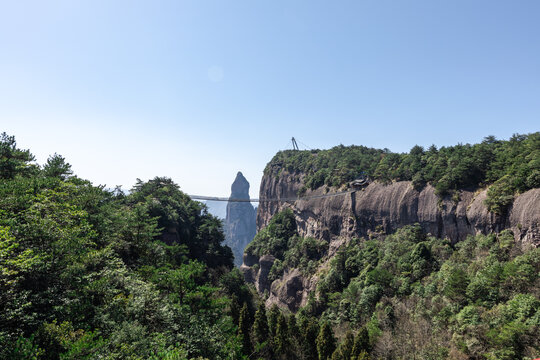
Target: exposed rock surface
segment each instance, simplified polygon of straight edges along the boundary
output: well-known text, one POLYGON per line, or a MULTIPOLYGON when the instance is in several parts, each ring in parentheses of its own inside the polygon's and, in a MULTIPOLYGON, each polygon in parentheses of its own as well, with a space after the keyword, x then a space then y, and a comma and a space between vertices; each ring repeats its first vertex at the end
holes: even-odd
MULTIPOLYGON (((257 220, 257 228, 262 229, 267 225, 274 214, 286 207, 291 208, 295 214, 299 235, 327 239, 330 244, 328 254, 328 259, 350 238, 369 235, 373 233, 390 233, 405 225, 419 223, 427 233, 456 242, 464 239, 469 235, 511 229, 515 236, 515 240, 536 246, 540 246, 540 188, 533 189, 517 196, 506 216, 498 216, 488 211, 484 203, 486 196, 486 190, 462 190, 459 194, 459 200, 450 197, 442 199, 437 196, 433 187, 428 185, 420 191, 415 190, 408 181, 385 184, 374 182, 360 190, 335 196, 291 202, 261 202, 258 209, 257 220)), ((315 290, 316 278, 305 279, 296 269, 289 269, 282 277, 269 284, 266 277, 257 288, 270 290, 267 304, 275 303, 294 311, 306 303, 309 292, 315 290)), ((282 170, 279 176, 265 175, 261 181, 260 198, 295 198, 303 185, 303 174, 292 174, 282 170)), ((246 279, 252 278, 252 282, 260 284, 260 274, 251 267, 262 260, 250 259, 241 268, 244 274, 251 273, 246 279)), ((308 191, 304 196, 331 194, 337 190, 323 187, 313 191, 308 191)))
MULTIPOLYGON (((225 244, 232 248, 234 256, 234 261, 237 266, 242 265, 242 257, 244 250, 248 243, 252 240, 256 233, 256 211, 250 202, 227 202, 226 217, 224 222, 225 244)), ((236 178, 231 187, 231 194, 230 199, 249 200, 249 189, 250 185, 241 172, 238 172, 236 178)))

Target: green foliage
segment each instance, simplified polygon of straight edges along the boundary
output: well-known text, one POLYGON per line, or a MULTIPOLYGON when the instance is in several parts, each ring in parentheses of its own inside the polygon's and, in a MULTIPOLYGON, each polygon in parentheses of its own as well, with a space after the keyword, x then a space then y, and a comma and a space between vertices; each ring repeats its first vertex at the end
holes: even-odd
POLYGON ((343 341, 341 342, 332 355, 331 360, 348 360, 358 357, 353 355, 354 337, 351 332, 347 332, 343 341))
POLYGON ((55 153, 55 154, 49 157, 46 164, 43 167, 42 171, 44 176, 49 177, 56 177, 65 180, 74 173, 71 169, 71 165, 65 161, 65 158, 55 153))
POLYGON ((319 262, 328 249, 328 241, 311 238, 303 238, 298 235, 296 228, 296 221, 293 212, 289 209, 285 209, 272 217, 268 226, 263 229, 258 233, 250 244, 246 247, 245 252, 251 255, 255 255, 259 257, 266 254, 272 254, 276 259, 269 274, 269 280, 273 281, 283 274, 284 270, 288 268, 297 268, 306 273, 312 273, 316 269, 319 262))
POLYGON ((238 271, 232 272, 232 252, 221 244, 223 237, 220 221, 209 214, 204 206, 189 199, 170 179, 157 178, 145 183, 139 182, 128 196, 117 190, 109 191, 73 176, 69 164, 59 155, 52 155, 40 173, 29 151, 17 149, 14 138, 3 134, 0 140, 0 313, 0 359, 184 359, 202 357, 215 359, 242 358, 241 339, 237 337, 229 306, 235 296, 252 308, 251 294, 238 271))
POLYGON ((328 150, 292 151, 279 151, 265 168, 265 174, 277 176, 284 170, 292 174, 305 173, 304 186, 313 190, 325 185, 339 187, 361 176, 366 176, 382 182, 401 181, 412 181, 413 188, 420 190, 428 183, 434 186, 439 195, 444 196, 457 189, 482 187, 493 183, 493 189, 489 190, 486 202, 490 210, 496 213, 503 213, 512 201, 515 193, 540 186, 540 132, 524 135, 515 135, 507 141, 500 141, 488 136, 482 143, 472 145, 468 144, 437 148, 433 146, 426 151, 421 146, 414 146, 408 154, 391 153, 388 149, 380 150, 360 146, 337 146, 328 150))
POLYGON ((276 355, 280 358, 287 358, 288 353, 290 344, 289 339, 289 333, 288 329, 287 322, 283 314, 279 314, 277 320, 276 329, 274 337, 274 351, 276 355))
POLYGON ((512 180, 509 175, 506 175, 496 181, 492 186, 490 186, 487 192, 487 197, 485 203, 489 211, 493 212, 497 214, 501 215, 505 214, 507 207, 512 204, 514 198, 515 188, 513 187, 512 180))
POLYGON ((242 340, 243 349, 244 353, 251 354, 252 350, 250 335, 250 322, 248 309, 246 304, 244 304, 240 312, 238 330, 238 334, 242 340))
POLYGON ((355 325, 363 323, 369 319, 377 303, 383 296, 408 295, 418 286, 420 281, 438 268, 441 259, 434 258, 434 253, 444 257, 449 256, 450 244, 444 241, 432 237, 428 238, 424 235, 419 225, 404 227, 383 239, 371 240, 353 239, 335 255, 331 262, 330 268, 321 278, 318 284, 319 302, 322 308, 327 308, 325 316, 338 322, 347 321, 355 325))
POLYGON ((199 259, 212 268, 224 267, 229 269, 233 267, 231 260, 232 254, 230 248, 220 245, 224 238, 221 221, 208 213, 205 205, 191 200, 187 195, 180 191, 178 185, 168 178, 157 177, 145 183, 139 180, 132 190, 131 195, 125 199, 129 206, 143 205, 151 218, 156 218, 158 227, 164 230, 160 239, 169 245, 179 243, 187 247, 190 258, 199 259))
MULTIPOLYGON (((256 311, 253 325, 251 333, 252 333, 255 341, 255 345, 262 345, 262 348, 266 348, 267 343, 269 339, 270 333, 267 320, 266 311, 264 303, 261 303, 257 311, 256 311)), ((261 353, 266 353, 265 349, 261 349, 261 353)))
POLYGON ((273 216, 269 224, 257 234, 251 243, 245 248, 245 253, 260 256, 267 254, 271 254, 278 258, 283 258, 283 255, 286 250, 289 239, 296 235, 297 235, 296 222, 293 212, 288 208, 273 216))
POLYGON ((37 173, 38 167, 32 163, 35 159, 29 150, 22 150, 17 148, 14 136, 10 136, 3 132, 0 136, 0 179, 12 179, 18 176, 22 176, 26 177, 34 175, 37 173))
MULTIPOLYGON (((539 293, 540 249, 523 249, 508 230, 498 234, 472 236, 454 246, 443 240, 425 235, 418 225, 404 227, 394 234, 369 240, 353 239, 343 246, 320 273, 317 291, 297 316, 286 315, 275 306, 266 313, 263 301, 254 299, 254 290, 245 284, 241 271, 232 268, 232 252, 222 245, 223 235, 220 221, 209 214, 204 205, 190 200, 170 178, 156 178, 147 182, 139 181, 130 194, 109 190, 73 176, 69 165, 61 155, 52 155, 41 171, 28 150, 18 150, 14 138, 3 134, 0 140, 0 336, 0 359, 175 359, 329 359, 410 358, 412 354, 421 359, 461 358, 508 359, 531 358, 539 352, 540 304, 539 293), (332 327, 340 334, 350 330, 337 347, 332 327)), ((412 178, 417 189, 430 182, 442 193, 460 187, 492 184, 487 200, 492 211, 504 213, 514 194, 538 186, 538 134, 530 134, 504 142, 488 139, 479 145, 426 150, 416 147, 404 155, 358 147, 352 151, 359 158, 349 158, 351 149, 339 146, 330 157, 321 152, 302 152, 280 159, 288 172, 313 170, 310 186, 324 184, 337 186, 362 171, 383 181, 412 178)), ((328 242, 298 236, 294 214, 287 210, 277 214, 246 250, 253 255, 273 254, 277 258, 269 276, 277 277, 287 268, 299 268, 306 273, 313 273, 328 250, 328 242)))
POLYGON ((371 349, 368 331, 366 327, 362 327, 358 332, 354 338, 354 342, 351 351, 351 358, 357 358, 364 352, 369 353, 371 349))
POLYGON ((15 343, 10 353, 5 358, 16 360, 37 360, 41 358, 44 353, 43 349, 39 348, 37 344, 34 343, 34 335, 29 338, 19 337, 15 343))
POLYGON ((325 322, 320 329, 319 333, 316 339, 316 343, 318 355, 318 360, 325 360, 330 359, 336 347, 336 341, 331 327, 329 323, 325 322))
POLYGON ((268 316, 268 322, 270 333, 273 338, 276 334, 277 326, 278 319, 280 314, 279 308, 275 304, 270 308, 268 316))
POLYGON ((299 323, 301 331, 301 342, 300 344, 301 354, 303 354, 303 358, 307 360, 317 360, 318 356, 316 344, 316 340, 320 329, 318 321, 312 317, 302 317, 299 323))
MULTIPOLYGON (((453 246, 446 241, 422 234, 420 227, 416 225, 405 227, 390 235, 371 240, 353 239, 334 256, 329 267, 320 277, 318 288, 318 298, 311 300, 301 313, 316 316, 337 326, 360 329, 355 340, 354 354, 358 357, 363 350, 363 358, 409 358, 412 353, 423 359, 447 358, 451 353, 455 358, 518 359, 532 357, 540 351, 540 343, 537 334, 540 322, 539 276, 540 272, 540 249, 523 247, 515 243, 513 235, 509 230, 496 234, 471 236, 453 246)), ((339 347, 333 357, 339 360, 341 351, 339 347)))

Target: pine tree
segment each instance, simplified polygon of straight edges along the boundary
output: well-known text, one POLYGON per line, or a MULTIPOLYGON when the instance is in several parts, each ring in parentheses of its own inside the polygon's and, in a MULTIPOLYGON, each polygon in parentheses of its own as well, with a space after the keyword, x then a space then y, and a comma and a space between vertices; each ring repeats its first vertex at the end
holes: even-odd
POLYGON ((252 332, 254 335, 255 340, 257 344, 261 344, 269 339, 269 331, 268 322, 266 314, 266 309, 264 303, 261 302, 258 309, 255 314, 255 317, 252 332))
POLYGON ((303 356, 303 359, 310 360, 317 360, 318 356, 316 344, 316 339, 318 335, 319 331, 319 324, 315 319, 310 317, 311 318, 301 318, 300 324, 301 332, 301 352, 303 356))
POLYGON ((249 330, 250 328, 250 324, 249 313, 245 302, 240 312, 238 328, 238 333, 241 337, 243 348, 245 354, 251 354, 252 349, 249 330))
POLYGON ((278 307, 274 304, 270 309, 268 316, 268 322, 270 333, 273 336, 271 337, 275 336, 276 332, 277 322, 280 312, 278 307))
POLYGON ((277 320, 276 333, 274 338, 274 342, 275 352, 280 358, 287 358, 289 347, 289 341, 288 336, 287 323, 284 315, 280 313, 277 320))
POLYGON ((254 337, 256 351, 259 358, 268 359, 272 359, 271 349, 270 332, 269 330, 265 306, 263 302, 261 302, 257 311, 256 311, 253 325, 252 329, 252 333, 254 337))
POLYGON ((289 316, 288 321, 288 328, 291 339, 293 337, 298 337, 299 333, 299 330, 296 322, 296 318, 293 313, 292 315, 289 316))
POLYGON ((288 319, 288 323, 289 345, 290 345, 289 350, 290 355, 291 354, 292 358, 296 359, 299 357, 300 349, 299 350, 301 338, 299 329, 296 322, 296 318, 294 314, 291 314, 288 319))
POLYGON ((240 305, 239 303, 238 298, 234 293, 232 296, 231 294, 230 312, 232 319, 235 324, 239 324, 240 309, 240 305))
POLYGON ((365 326, 359 330, 354 340, 354 344, 352 349, 351 358, 354 359, 361 355, 362 351, 369 353, 370 349, 369 335, 367 330, 365 326))
POLYGON ((354 342, 354 338, 353 334, 349 331, 346 335, 345 338, 339 345, 332 355, 332 360, 349 360, 351 359, 354 342))
POLYGON ((319 360, 325 360, 330 359, 336 347, 335 343, 336 341, 334 337, 333 331, 328 322, 325 322, 321 328, 318 335, 316 340, 316 344, 319 360))

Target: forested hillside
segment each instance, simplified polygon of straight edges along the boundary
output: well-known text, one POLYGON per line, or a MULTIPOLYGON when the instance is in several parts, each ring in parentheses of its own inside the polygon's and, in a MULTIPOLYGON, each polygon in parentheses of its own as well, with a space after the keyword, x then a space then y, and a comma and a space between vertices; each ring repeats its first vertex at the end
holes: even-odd
POLYGON ((162 359, 173 360, 200 359, 280 359, 331 360, 388 359, 529 359, 539 354, 540 306, 540 250, 515 243, 510 233, 471 237, 453 247, 448 241, 425 235, 418 226, 404 227, 393 235, 375 234, 369 238, 348 239, 332 259, 326 257, 328 242, 299 235, 291 211, 280 212, 247 249, 256 256, 273 253, 278 258, 270 275, 276 278, 292 267, 321 279, 306 306, 295 314, 274 307, 266 308, 264 300, 233 266, 231 250, 222 244, 224 238, 221 221, 209 214, 203 204, 190 200, 171 179, 158 177, 146 182, 139 181, 129 193, 94 185, 72 173, 71 167, 62 156, 55 154, 42 166, 36 164, 30 151, 19 149, 13 137, 1 134, 0 147, 0 359, 162 359))
POLYGON ((170 179, 156 178, 147 182, 138 182, 129 195, 92 184, 73 175, 69 165, 61 155, 52 155, 44 166, 35 165, 30 151, 17 149, 14 138, 4 134, 0 140, 0 312, 0 359, 180 359, 202 357, 210 359, 242 358, 243 350, 236 332, 235 319, 231 310, 233 301, 251 303, 251 294, 237 271, 232 272, 232 254, 229 248, 222 246, 223 236, 220 221, 208 214, 204 205, 190 200, 170 179))
POLYGON ((392 235, 376 234, 369 238, 353 238, 331 258, 323 255, 328 244, 322 240, 298 237, 294 216, 289 209, 274 216, 269 226, 259 233, 246 250, 247 255, 271 255, 276 257, 268 275, 270 282, 295 268, 318 279, 316 291, 310 294, 309 302, 295 315, 299 319, 318 319, 320 324, 329 324, 335 331, 341 342, 331 358, 337 360, 348 359, 357 337, 365 338, 363 348, 367 353, 358 359, 483 359, 498 360, 531 359, 540 353, 540 248, 514 242, 514 237, 508 229, 498 234, 471 236, 453 246, 449 241, 425 235, 419 225, 405 226, 392 235))

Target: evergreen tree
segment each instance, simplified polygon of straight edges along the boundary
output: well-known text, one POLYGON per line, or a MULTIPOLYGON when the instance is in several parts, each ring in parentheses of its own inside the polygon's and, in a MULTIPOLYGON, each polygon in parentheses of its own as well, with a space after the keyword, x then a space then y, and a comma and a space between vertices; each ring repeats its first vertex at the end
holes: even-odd
POLYGON ((360 356, 363 351, 369 354, 370 348, 369 335, 367 330, 365 326, 363 326, 356 335, 352 349, 351 358, 355 359, 359 356, 360 356))
POLYGON ((301 318, 300 327, 302 329, 301 334, 301 352, 303 356, 302 358, 306 360, 317 360, 318 358, 316 343, 317 336, 319 332, 319 325, 315 318, 310 317, 308 318, 301 318))
POLYGON ((234 293, 231 297, 230 308, 230 313, 234 323, 237 324, 239 323, 240 311, 241 310, 240 305, 238 298, 234 293))
POLYGON ((71 169, 71 165, 65 161, 65 158, 55 153, 55 154, 49 157, 46 163, 43 168, 43 174, 48 177, 55 177, 59 178, 63 180, 67 179, 69 176, 73 175, 73 171, 71 169))
MULTIPOLYGON (((300 338, 301 338, 299 329, 296 322, 296 318, 294 314, 291 314, 288 319, 288 329, 289 337, 290 349, 289 349, 291 354, 298 354, 300 351, 300 338)), ((299 356, 295 356, 296 359, 299 356)))
POLYGON ((257 350, 258 355, 263 358, 267 359, 271 359, 271 347, 269 341, 270 335, 264 302, 261 302, 258 309, 255 314, 254 321, 252 329, 252 333, 254 337, 255 346, 257 350))
POLYGON ((24 176, 33 175, 38 168, 37 166, 30 163, 36 159, 30 152, 29 150, 22 150, 17 148, 15 138, 14 136, 9 136, 5 132, 0 135, 0 179, 13 179, 15 176, 20 175, 24 176))
POLYGON ((256 343, 260 344, 268 340, 269 336, 268 320, 267 319, 265 306, 263 302, 261 302, 258 309, 255 314, 255 317, 252 332, 254 335, 256 343))
POLYGON ((248 308, 245 302, 240 312, 238 328, 238 333, 241 337, 241 339, 245 355, 246 354, 251 354, 252 349, 249 330, 250 328, 250 322, 248 308))
POLYGON ((274 337, 274 343, 275 351, 276 355, 282 358, 288 358, 289 342, 288 336, 287 323, 284 315, 280 313, 277 320, 276 333, 274 337))
POLYGON ((349 331, 346 335, 344 339, 337 348, 332 355, 332 360, 349 360, 351 359, 354 342, 354 338, 353 334, 349 331))
POLYGON ((296 316, 295 318, 294 314, 291 314, 288 319, 288 330, 291 338, 296 337, 298 337, 299 331, 296 321, 296 316))
POLYGON ((274 337, 276 333, 277 322, 280 312, 278 307, 274 304, 270 309, 268 316, 268 324, 271 336, 274 337))
POLYGON ((325 322, 321 328, 318 335, 316 340, 316 344, 318 355, 319 360, 325 360, 330 359, 336 347, 335 343, 336 341, 331 327, 329 323, 325 322))

